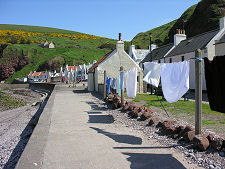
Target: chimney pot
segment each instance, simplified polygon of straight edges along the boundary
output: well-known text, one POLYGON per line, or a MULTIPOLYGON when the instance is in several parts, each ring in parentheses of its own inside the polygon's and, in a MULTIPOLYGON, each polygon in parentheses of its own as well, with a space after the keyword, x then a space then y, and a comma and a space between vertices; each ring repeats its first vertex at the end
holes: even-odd
POLYGON ((119 41, 121 41, 121 33, 119 33, 119 41))
POLYGON ((179 29, 176 29, 176 34, 179 34, 179 29))
POLYGON ((131 41, 131 45, 133 45, 133 41, 131 41))

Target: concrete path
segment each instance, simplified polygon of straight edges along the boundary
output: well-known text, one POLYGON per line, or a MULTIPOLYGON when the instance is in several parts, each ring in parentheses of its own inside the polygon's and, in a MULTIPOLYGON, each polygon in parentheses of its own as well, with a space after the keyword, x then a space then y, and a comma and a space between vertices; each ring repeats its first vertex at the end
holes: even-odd
POLYGON ((31 138, 30 143, 27 147, 16 168, 30 168, 33 164, 33 168, 52 169, 109 169, 147 169, 149 168, 154 169, 158 168, 162 169, 187 168, 197 168, 199 167, 187 163, 182 155, 174 152, 168 147, 163 147, 151 140, 144 140, 141 134, 114 122, 114 118, 106 112, 108 111, 102 101, 98 99, 90 93, 80 90, 73 90, 73 89, 61 86, 56 86, 53 94, 54 100, 50 99, 49 107, 47 104, 47 109, 50 113, 48 127, 42 123, 38 124, 37 129, 42 125, 46 126, 46 130, 44 131, 42 126, 42 132, 34 133, 31 138), (32 151, 35 157, 34 150, 27 150, 32 148, 32 139, 36 137, 36 148, 37 146, 37 139, 42 137, 41 143, 42 148, 39 147, 37 154, 40 154, 38 159, 33 159, 36 158, 25 154, 32 151))

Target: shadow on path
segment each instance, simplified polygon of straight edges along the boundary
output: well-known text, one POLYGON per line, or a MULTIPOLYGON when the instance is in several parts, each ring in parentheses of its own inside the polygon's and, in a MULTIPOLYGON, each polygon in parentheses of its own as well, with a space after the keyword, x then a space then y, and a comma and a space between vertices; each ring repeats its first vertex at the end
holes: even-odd
POLYGON ((95 130, 99 133, 104 135, 110 138, 119 143, 123 143, 135 145, 140 145, 142 144, 142 140, 141 138, 129 135, 122 135, 114 133, 107 132, 101 129, 93 127, 90 127, 90 128, 95 130))
POLYGON ((92 114, 102 114, 102 112, 96 112, 88 111, 90 112, 86 112, 91 115, 92 114))
POLYGON ((110 124, 114 122, 114 119, 112 115, 89 115, 89 119, 88 123, 99 123, 110 124))
POLYGON ((179 161, 170 154, 156 154, 138 153, 121 153, 128 156, 130 156, 126 159, 131 162, 131 164, 130 168, 133 169, 186 169, 179 161))
POLYGON ((84 89, 85 90, 79 89, 75 90, 73 90, 73 93, 77 94, 81 94, 90 93, 88 91, 84 89))
POLYGON ((180 144, 171 146, 163 147, 114 147, 114 149, 168 149, 173 148, 181 145, 178 145, 180 144))

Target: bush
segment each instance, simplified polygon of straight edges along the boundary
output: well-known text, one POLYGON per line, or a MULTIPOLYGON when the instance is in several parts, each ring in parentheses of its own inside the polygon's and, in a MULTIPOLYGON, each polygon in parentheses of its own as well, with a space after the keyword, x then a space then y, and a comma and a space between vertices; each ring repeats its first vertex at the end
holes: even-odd
POLYGON ((111 44, 105 43, 101 45, 97 48, 103 49, 107 49, 114 50, 116 48, 115 44, 111 44))

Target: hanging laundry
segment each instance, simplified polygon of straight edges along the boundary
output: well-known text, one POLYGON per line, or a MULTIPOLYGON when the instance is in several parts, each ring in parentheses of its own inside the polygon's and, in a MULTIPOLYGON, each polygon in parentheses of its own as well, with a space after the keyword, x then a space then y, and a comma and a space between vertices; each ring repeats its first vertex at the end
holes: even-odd
POLYGON ((107 92, 108 95, 110 92, 110 90, 111 78, 107 76, 106 81, 107 89, 106 93, 107 92))
POLYGON ((147 62, 145 63, 144 64, 144 70, 148 70, 148 72, 145 76, 143 80, 147 83, 148 83, 156 87, 158 87, 160 81, 161 65, 157 63, 153 62, 147 62))
POLYGON ((112 89, 116 89, 116 79, 114 77, 112 80, 112 84, 111 85, 112 89))
POLYGON ((117 92, 120 97, 121 97, 121 89, 120 86, 121 88, 120 83, 120 78, 116 78, 118 79, 117 92))
POLYGON ((132 98, 136 97, 137 83, 137 68, 135 67, 130 70, 126 72, 125 71, 125 76, 126 92, 128 97, 134 97, 132 98))
POLYGON ((124 72, 120 72, 120 89, 123 90, 124 88, 124 72))
POLYGON ((170 103, 177 102, 189 89, 189 61, 183 61, 185 62, 169 63, 162 63, 161 66, 161 78, 162 88, 163 94, 166 100, 170 103))
POLYGON ((225 73, 225 69, 224 64, 225 66, 225 60, 224 56, 214 57, 213 61, 209 61, 208 58, 204 58, 205 68, 205 73, 206 85, 209 103, 211 110, 212 110, 225 113, 225 79, 224 77, 225 73))

